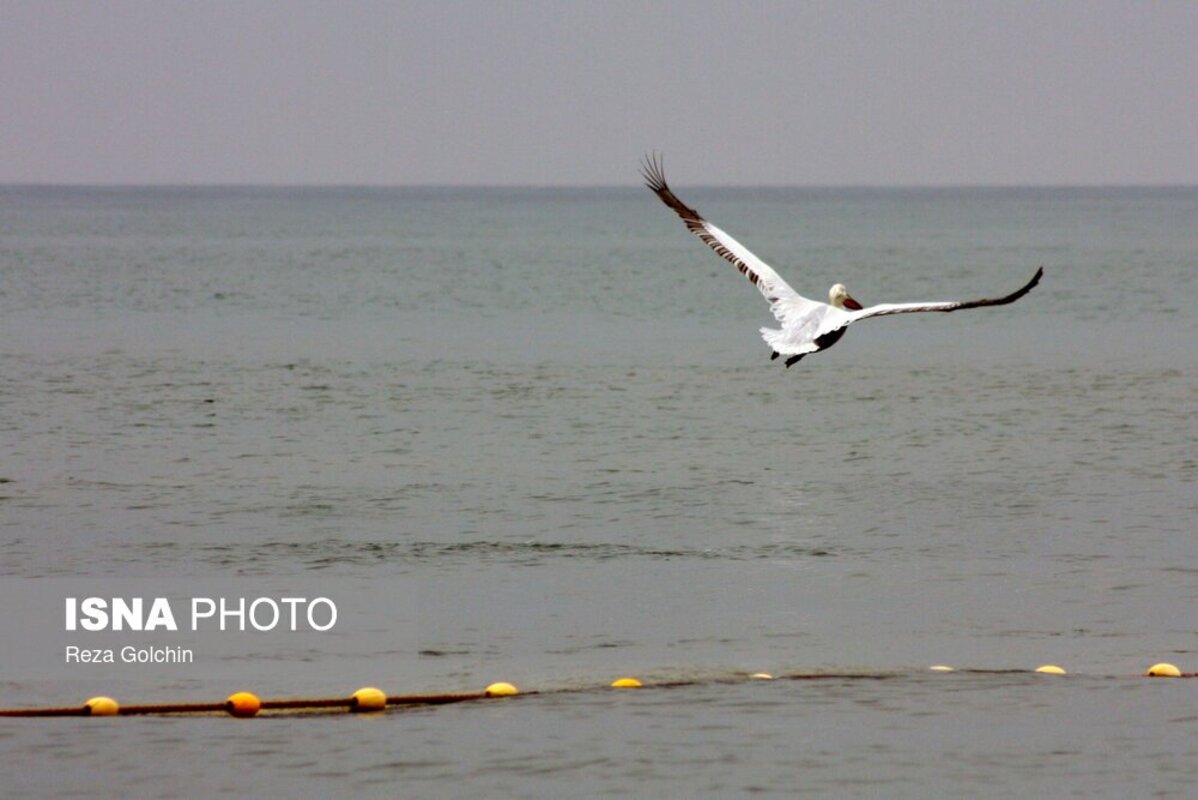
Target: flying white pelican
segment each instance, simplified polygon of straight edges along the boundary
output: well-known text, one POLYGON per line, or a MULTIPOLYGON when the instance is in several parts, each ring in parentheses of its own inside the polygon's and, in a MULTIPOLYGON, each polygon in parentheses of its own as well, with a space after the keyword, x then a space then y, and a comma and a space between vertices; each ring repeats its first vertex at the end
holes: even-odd
POLYGON ((648 187, 682 218, 687 228, 722 257, 731 263, 754 284, 768 301, 781 329, 762 328, 760 333, 773 350, 771 360, 785 355, 788 368, 806 355, 828 349, 841 338, 850 324, 866 318, 914 312, 948 312, 963 309, 1009 304, 1024 296, 1038 283, 1044 271, 1040 267, 1029 282, 1011 294, 999 298, 968 301, 927 302, 876 305, 865 308, 850 295, 843 284, 837 283, 829 290, 829 303, 824 303, 801 296, 770 267, 728 234, 704 219, 698 212, 681 202, 667 185, 660 160, 656 156, 644 158, 641 172, 648 187))

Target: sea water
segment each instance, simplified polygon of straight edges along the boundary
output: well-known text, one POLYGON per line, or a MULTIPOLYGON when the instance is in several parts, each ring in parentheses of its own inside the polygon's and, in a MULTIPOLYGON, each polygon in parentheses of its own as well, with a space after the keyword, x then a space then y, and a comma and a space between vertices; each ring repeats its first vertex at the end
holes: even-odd
POLYGON ((1045 266, 1042 284, 1012 306, 863 321, 830 350, 785 370, 756 332, 774 322, 758 293, 644 189, 6 188, 0 189, 0 573, 18 595, 31 581, 230 581, 258 594, 280 587, 406 587, 408 633, 397 641, 345 641, 363 655, 347 671, 328 649, 302 654, 317 669, 290 675, 272 644, 239 684, 159 673, 118 683, 0 675, 0 705, 71 705, 100 692, 131 702, 215 701, 240 688, 269 697, 345 695, 370 682, 390 693, 474 691, 497 679, 547 693, 511 701, 417 709, 374 718, 9 720, 0 731, 8 791, 25 796, 664 796, 1188 796, 1198 778, 1198 686, 1135 677, 1156 660, 1198 670, 1198 421, 1198 189, 678 189, 678 194, 776 268, 801 293, 820 299, 840 281, 864 304, 1001 296, 1045 266), (620 675, 691 685, 617 693, 603 687, 620 675), (1066 678, 1025 672, 1048 662, 1067 668, 1066 678), (753 671, 819 679, 746 681, 753 671), (997 672, 930 673, 937 663, 997 672))

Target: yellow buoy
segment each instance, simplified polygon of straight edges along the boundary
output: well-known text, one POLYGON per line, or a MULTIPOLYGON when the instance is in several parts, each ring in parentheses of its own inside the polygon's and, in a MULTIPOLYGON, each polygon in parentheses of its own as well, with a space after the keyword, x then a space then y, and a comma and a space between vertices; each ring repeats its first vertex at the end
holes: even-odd
POLYGON ((1034 671, 1037 673, 1062 675, 1067 674, 1063 668, 1055 665, 1044 665, 1039 667, 1034 671))
POLYGON ((943 665, 935 665, 928 668, 932 671, 943 672, 949 672, 954 671, 954 667, 943 665))
POLYGON ((1175 665, 1167 663, 1159 663, 1150 667, 1146 672, 1146 676, 1157 677, 1181 677, 1181 672, 1175 665))
POLYGON ((642 683, 634 677, 624 677, 614 681, 611 686, 615 688, 634 688, 641 687, 642 683))
POLYGON ((386 694, 375 687, 364 687, 354 692, 351 698, 352 702, 351 710, 358 712, 380 711, 386 708, 386 694))
POLYGON ((98 696, 90 699, 83 705, 90 716, 108 716, 117 715, 119 711, 119 704, 112 698, 105 696, 98 696))
POLYGON ((227 699, 225 705, 227 710, 233 717, 246 718, 255 716, 261 708, 261 700, 254 694, 247 692, 236 692, 227 699))
POLYGON ((497 682, 486 687, 485 692, 486 696, 491 697, 501 697, 519 695, 519 690, 513 684, 505 682, 497 682))
POLYGON ((752 679, 767 680, 773 680, 774 676, 768 673, 763 672, 759 672, 748 676, 752 679))

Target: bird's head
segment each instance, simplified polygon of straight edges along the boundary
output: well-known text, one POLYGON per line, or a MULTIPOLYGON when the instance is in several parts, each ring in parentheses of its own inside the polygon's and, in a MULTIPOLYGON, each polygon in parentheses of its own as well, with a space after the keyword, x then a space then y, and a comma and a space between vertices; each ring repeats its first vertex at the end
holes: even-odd
POLYGON ((860 310, 864 307, 850 295, 846 287, 842 284, 838 283, 831 287, 829 294, 829 301, 831 305, 839 309, 856 310, 860 310))

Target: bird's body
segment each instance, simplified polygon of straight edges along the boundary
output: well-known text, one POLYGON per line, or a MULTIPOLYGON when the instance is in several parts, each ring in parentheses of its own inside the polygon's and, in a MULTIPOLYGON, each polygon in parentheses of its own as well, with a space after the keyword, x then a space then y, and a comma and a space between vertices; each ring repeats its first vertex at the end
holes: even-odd
POLYGON ((808 299, 799 294, 771 268, 728 234, 701 217, 698 212, 681 202, 667 185, 660 161, 655 158, 646 158, 642 171, 647 186, 681 217, 688 228, 723 258, 733 264, 764 296, 781 328, 761 328, 762 336, 773 351, 772 358, 786 356, 786 367, 791 366, 806 355, 829 348, 838 341, 853 322, 871 317, 920 312, 948 312, 963 309, 1012 303, 1028 293, 1040 280, 1044 269, 1039 269, 1028 283, 1013 293, 999 298, 961 301, 883 304, 863 308, 840 283, 831 288, 828 303, 808 299))

